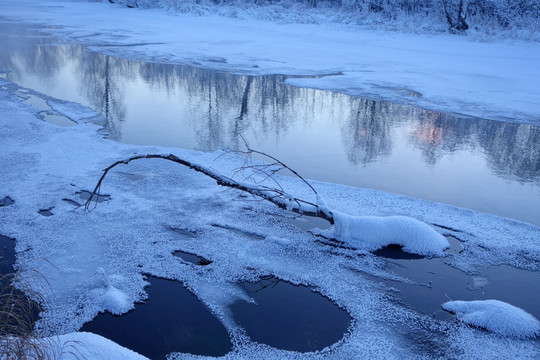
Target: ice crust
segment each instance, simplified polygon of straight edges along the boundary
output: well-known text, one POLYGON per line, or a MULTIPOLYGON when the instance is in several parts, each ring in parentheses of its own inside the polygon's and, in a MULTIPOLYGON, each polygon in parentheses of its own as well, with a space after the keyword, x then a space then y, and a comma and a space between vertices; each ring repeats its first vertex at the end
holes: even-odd
POLYGON ((533 316, 522 309, 498 300, 478 300, 476 301, 451 301, 447 302, 442 305, 443 309, 455 313, 458 319, 468 324, 485 329, 500 335, 519 338, 534 338, 540 336, 540 322, 533 316))
POLYGON ((93 110, 87 107, 77 103, 53 100, 50 100, 46 102, 53 109, 57 112, 67 117, 76 122, 80 122, 82 120, 98 116, 99 114, 93 110))

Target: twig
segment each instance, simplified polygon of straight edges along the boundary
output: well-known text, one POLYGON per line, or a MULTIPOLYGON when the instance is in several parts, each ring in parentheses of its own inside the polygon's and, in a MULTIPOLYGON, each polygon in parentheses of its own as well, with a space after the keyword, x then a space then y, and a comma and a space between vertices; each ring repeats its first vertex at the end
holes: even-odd
POLYGON ((288 166, 278 159, 268 154, 250 148, 249 145, 245 139, 241 134, 240 137, 243 141, 246 147, 248 155, 250 153, 255 153, 264 156, 273 160, 280 165, 288 170, 301 180, 317 195, 317 191, 313 188, 313 186, 294 170, 288 166))

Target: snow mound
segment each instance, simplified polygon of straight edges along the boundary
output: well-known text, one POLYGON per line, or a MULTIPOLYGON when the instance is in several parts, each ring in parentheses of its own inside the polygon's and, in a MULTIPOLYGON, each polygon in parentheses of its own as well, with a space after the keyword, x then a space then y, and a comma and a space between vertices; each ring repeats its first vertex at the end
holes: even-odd
MULTIPOLYGON (((147 358, 133 351, 119 345, 104 337, 88 332, 78 332, 58 336, 56 340, 63 346, 63 350, 60 355, 60 359, 64 360, 89 359, 131 360, 146 360, 147 358)), ((56 358, 60 354, 52 353, 50 358, 56 358)))
POLYGON ((370 216, 353 216, 333 211, 335 223, 332 236, 339 240, 343 241, 352 246, 370 251, 376 250, 389 245, 393 244, 402 246, 404 251, 423 255, 444 256, 444 250, 450 247, 448 240, 442 235, 425 223, 409 217, 401 216, 390 216, 386 217, 370 216))
POLYGON ((468 324, 486 329, 491 332, 510 337, 523 338, 532 338, 540 336, 540 322, 533 316, 522 309, 501 301, 495 300, 483 300, 481 301, 450 301, 443 304, 442 308, 447 311, 455 313, 458 319, 468 324))

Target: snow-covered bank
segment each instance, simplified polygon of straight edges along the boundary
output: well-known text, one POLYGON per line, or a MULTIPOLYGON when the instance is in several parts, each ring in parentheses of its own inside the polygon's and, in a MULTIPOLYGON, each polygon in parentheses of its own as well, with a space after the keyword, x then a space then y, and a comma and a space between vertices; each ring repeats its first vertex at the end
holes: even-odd
POLYGON ((421 35, 367 31, 352 27, 334 25, 281 25, 268 22, 233 19, 210 15, 170 14, 163 10, 126 9, 108 4, 69 0, 42 3, 36 0, 3 0, 2 15, 10 19, 49 26, 46 31, 88 44, 107 43, 111 46, 101 46, 96 50, 117 55, 159 62, 175 62, 245 73, 260 74, 279 73, 299 75, 314 74, 343 74, 316 79, 288 79, 290 84, 336 90, 376 98, 385 98, 438 110, 488 118, 538 124, 540 117, 540 71, 540 44, 536 42, 503 41, 485 42, 470 41, 467 37, 444 35, 421 35))
MULTIPOLYGON (((103 184, 102 192, 112 195, 89 214, 73 204, 82 202, 78 192, 92 189, 102 169, 117 160, 139 153, 173 153, 228 174, 244 160, 221 153, 202 153, 178 149, 124 145, 101 137, 97 126, 80 120, 95 114, 78 106, 48 99, 62 114, 80 122, 77 126, 63 128, 43 122, 39 110, 21 101, 29 97, 28 91, 4 80, 0 84, 1 198, 9 196, 14 202, 0 208, 0 233, 17 239, 18 269, 36 289, 48 289, 44 314, 38 328, 44 334, 73 332, 101 311, 124 312, 144 298, 145 274, 182 281, 224 323, 234 340, 234 350, 225 358, 314 358, 325 359, 354 358, 360 353, 367 358, 407 358, 430 357, 437 353, 446 358, 498 358, 519 354, 523 358, 534 358, 540 354, 539 342, 498 337, 460 324, 441 322, 413 311, 393 301, 378 284, 362 274, 385 278, 396 277, 383 260, 364 250, 330 246, 318 241, 316 236, 295 226, 295 221, 272 204, 238 200, 238 193, 224 191, 211 180, 190 170, 165 161, 151 160, 130 164, 111 173, 103 184), (256 278, 262 274, 271 274, 294 283, 309 284, 347 310, 354 321, 349 333, 338 343, 317 353, 300 354, 271 348, 251 341, 229 316, 228 304, 244 297, 235 283, 256 278), (214 262, 204 268, 193 266, 172 255, 176 250, 197 254, 214 262), (53 215, 46 217, 37 212, 48 208, 53 215), (412 331, 419 336, 415 340, 406 335, 412 331), (428 349, 421 344, 426 338, 431 342, 428 349)), ((507 264, 536 271, 540 270, 540 229, 534 226, 489 215, 375 191, 314 182, 319 193, 325 197, 329 208, 355 215, 407 215, 438 226, 439 233, 452 234, 462 240, 463 252, 448 255, 454 266, 474 272, 477 267, 489 264, 507 264)), ((97 359, 115 347, 82 335, 75 339, 93 350, 84 353, 88 359, 97 359)), ((279 182, 290 192, 307 199, 313 196, 299 179, 280 177, 279 182)))
POLYGON ((330 0, 261 0, 257 1, 241 0, 93 0, 124 5, 131 8, 163 8, 178 12, 186 12, 200 14, 214 13, 233 18, 241 18, 250 17, 261 20, 270 20, 280 23, 338 23, 355 24, 390 30, 417 32, 448 32, 479 35, 531 39, 538 39, 539 25, 537 18, 540 13, 540 4, 535 0, 523 0, 518 2, 471 0, 464 1, 454 0, 447 1, 429 0, 395 0, 391 1, 369 0, 340 1, 330 0))

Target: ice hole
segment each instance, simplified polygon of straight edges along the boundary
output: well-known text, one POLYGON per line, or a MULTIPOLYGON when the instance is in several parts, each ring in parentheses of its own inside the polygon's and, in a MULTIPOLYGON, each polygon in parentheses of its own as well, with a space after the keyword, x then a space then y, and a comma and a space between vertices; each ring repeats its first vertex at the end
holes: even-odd
POLYGON ((347 331, 351 323, 351 318, 347 312, 325 297, 306 286, 293 284, 273 276, 261 278, 258 282, 244 282, 239 284, 256 303, 250 303, 240 300, 230 305, 234 320, 245 329, 247 333, 253 341, 269 345, 276 348, 301 352, 318 351, 339 341, 347 331))
POLYGON ((168 353, 177 352, 208 356, 223 356, 231 350, 232 346, 227 330, 208 310, 200 301, 179 282, 148 276, 147 280, 151 284, 146 289, 149 299, 144 303, 136 305, 134 310, 120 316, 104 313, 99 315, 93 320, 83 326, 80 330, 96 333, 152 359, 165 359, 168 353))

